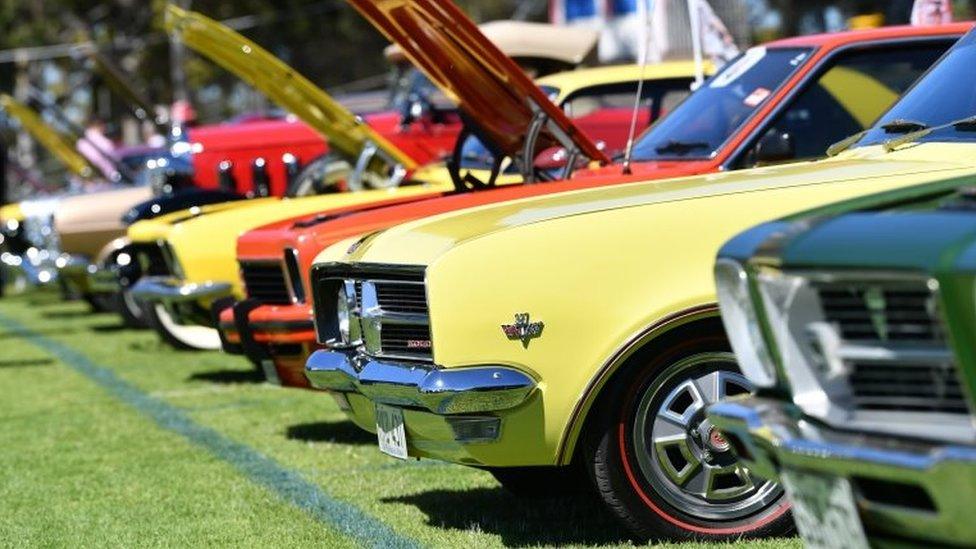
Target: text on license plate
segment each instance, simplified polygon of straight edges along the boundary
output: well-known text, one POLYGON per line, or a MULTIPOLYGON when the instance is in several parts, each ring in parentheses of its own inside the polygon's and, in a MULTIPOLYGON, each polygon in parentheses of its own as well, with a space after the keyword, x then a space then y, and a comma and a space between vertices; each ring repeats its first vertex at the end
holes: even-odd
POLYGON ((380 451, 388 455, 401 459, 408 459, 406 435, 402 409, 377 403, 376 408, 376 421, 378 441, 380 451))

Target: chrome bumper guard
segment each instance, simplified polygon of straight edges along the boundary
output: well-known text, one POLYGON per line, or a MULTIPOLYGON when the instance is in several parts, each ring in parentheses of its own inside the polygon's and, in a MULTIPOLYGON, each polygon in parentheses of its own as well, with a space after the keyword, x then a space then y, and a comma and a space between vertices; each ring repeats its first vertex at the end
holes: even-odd
POLYGON ((359 393, 375 402, 393 405, 423 408, 441 415, 500 411, 514 407, 525 401, 535 389, 537 383, 526 374, 507 367, 495 366, 482 366, 453 369, 444 369, 426 365, 385 362, 377 360, 357 360, 340 351, 319 350, 311 355, 306 364, 306 376, 314 387, 331 391, 359 393))
POLYGON ((967 545, 976 544, 976 523, 971 519, 972 509, 976 508, 976 491, 965 488, 976 484, 976 447, 909 440, 835 430, 804 418, 794 405, 771 399, 752 397, 713 405, 708 411, 709 420, 721 430, 742 461, 757 475, 776 479, 783 470, 798 470, 846 478, 853 484, 861 519, 872 542, 950 543, 967 545))
POLYGON ((129 291, 134 298, 144 301, 154 303, 169 303, 188 302, 200 300, 211 300, 232 295, 231 283, 221 282, 187 283, 180 279, 171 277, 151 276, 153 277, 142 277, 129 291))

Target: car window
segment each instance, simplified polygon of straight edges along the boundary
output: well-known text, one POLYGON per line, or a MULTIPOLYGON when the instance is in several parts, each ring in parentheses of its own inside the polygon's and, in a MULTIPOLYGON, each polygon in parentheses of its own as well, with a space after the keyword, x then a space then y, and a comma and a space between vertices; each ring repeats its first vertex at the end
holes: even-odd
MULTIPOLYGON (((637 82, 626 82, 584 88, 567 97, 563 104, 563 109, 580 130, 612 156, 620 153, 625 146, 633 117, 637 82)), ((662 80, 646 81, 642 87, 635 131, 642 132, 656 120, 671 110, 691 93, 691 77, 662 80)))
MULTIPOLYGON (((780 161, 812 159, 824 156, 826 150, 830 145, 867 128, 907 89, 929 68, 948 47, 948 42, 928 42, 896 47, 890 45, 840 54, 819 71, 819 75, 791 100, 787 108, 774 118, 765 135, 776 135, 788 140, 793 153, 776 159, 780 161)), ((745 165, 756 165, 762 139, 746 155, 745 165)))
POLYGON ((802 66, 809 60, 812 50, 808 48, 776 48, 756 47, 748 50, 732 61, 681 104, 641 136, 634 146, 633 158, 639 162, 663 159, 708 159, 715 155, 734 133, 739 130, 766 101, 802 66))
MULTIPOLYGON (((582 89, 569 96, 563 103, 564 111, 572 118, 582 118, 604 110, 621 110, 632 111, 638 82, 625 82, 598 86, 594 86, 582 89)), ((692 81, 691 77, 663 80, 645 81, 642 89, 640 106, 642 111, 656 119, 665 111, 673 107, 690 94, 692 81)))
MULTIPOLYGON (((970 31, 922 79, 897 102, 859 142, 857 146, 865 146, 879 143, 899 136, 886 130, 883 126, 895 120, 908 120, 932 127, 976 115, 976 79, 972 78, 973 67, 976 67, 976 31, 970 31)), ((918 141, 976 141, 976 133, 966 127, 949 128, 933 132, 918 141)))

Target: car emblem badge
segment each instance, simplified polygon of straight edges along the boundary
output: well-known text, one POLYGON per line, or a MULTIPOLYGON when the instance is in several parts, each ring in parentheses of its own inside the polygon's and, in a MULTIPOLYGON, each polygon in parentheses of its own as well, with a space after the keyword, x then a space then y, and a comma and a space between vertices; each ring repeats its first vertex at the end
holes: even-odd
POLYGON ((888 341, 889 331, 886 308, 886 302, 883 291, 879 288, 873 287, 868 289, 864 293, 864 301, 870 315, 871 323, 880 341, 888 341))
POLYGON ((503 332, 509 340, 518 340, 522 342, 524 347, 527 347, 530 340, 540 336, 544 327, 544 323, 540 321, 530 322, 530 317, 529 313, 516 313, 514 319, 514 323, 501 325, 503 332))

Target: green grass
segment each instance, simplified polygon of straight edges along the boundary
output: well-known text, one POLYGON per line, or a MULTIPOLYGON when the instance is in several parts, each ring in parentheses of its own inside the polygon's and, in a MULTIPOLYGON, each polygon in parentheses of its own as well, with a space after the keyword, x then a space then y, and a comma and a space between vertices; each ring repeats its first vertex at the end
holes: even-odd
MULTIPOLYGON (((114 315, 90 315, 83 304, 62 302, 45 294, 0 299, 0 318, 11 319, 31 333, 0 327, 0 537, 4 544, 101 546, 194 545, 277 546, 311 544, 339 547, 404 542, 433 547, 556 546, 627 546, 632 544, 613 520, 590 502, 561 500, 525 502, 509 497, 488 474, 473 469, 432 461, 399 462, 380 455, 372 437, 347 422, 330 397, 262 384, 244 360, 216 353, 179 353, 160 344, 153 333, 122 329, 114 315)), ((800 547, 796 539, 740 544, 736 547, 800 547)))

